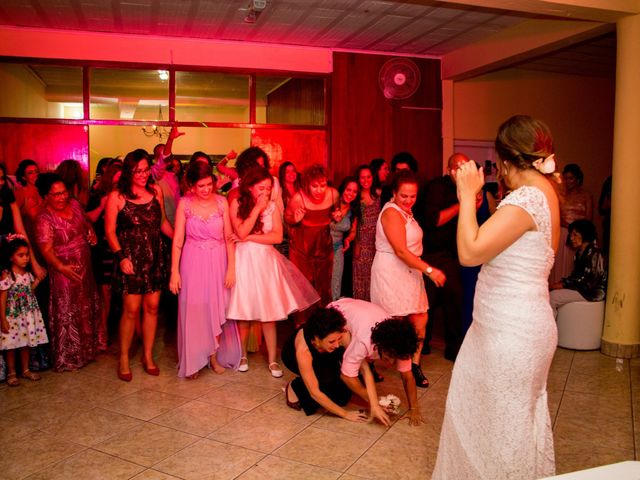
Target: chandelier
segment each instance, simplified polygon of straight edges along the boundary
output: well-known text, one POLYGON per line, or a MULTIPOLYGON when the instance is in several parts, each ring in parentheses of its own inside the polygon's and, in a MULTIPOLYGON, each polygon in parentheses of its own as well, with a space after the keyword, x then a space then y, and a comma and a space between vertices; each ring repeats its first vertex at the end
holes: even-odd
MULTIPOLYGON (((161 142, 162 140, 169 137, 169 130, 163 126, 154 124, 150 126, 143 126, 142 131, 146 137, 150 137, 157 136, 161 142)), ((163 123, 162 108, 161 103, 158 106, 158 114, 157 123, 163 123)))

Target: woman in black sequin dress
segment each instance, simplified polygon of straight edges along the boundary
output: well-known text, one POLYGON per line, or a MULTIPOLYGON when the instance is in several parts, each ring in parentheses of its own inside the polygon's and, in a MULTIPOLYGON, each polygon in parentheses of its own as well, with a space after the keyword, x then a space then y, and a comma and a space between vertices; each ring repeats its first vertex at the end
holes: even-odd
POLYGON ((168 265, 161 234, 172 237, 173 231, 164 214, 164 206, 161 189, 153 184, 150 174, 150 165, 149 156, 146 151, 139 149, 128 154, 125 158, 121 177, 118 184, 118 190, 111 193, 108 198, 105 216, 105 230, 108 242, 116 258, 117 270, 115 277, 123 296, 123 311, 120 323, 120 362, 117 375, 121 380, 130 381, 132 377, 128 355, 136 324, 139 320, 141 309, 143 313, 141 329, 143 344, 142 366, 147 374, 158 375, 160 371, 151 357, 156 330, 160 292, 167 280, 168 265))

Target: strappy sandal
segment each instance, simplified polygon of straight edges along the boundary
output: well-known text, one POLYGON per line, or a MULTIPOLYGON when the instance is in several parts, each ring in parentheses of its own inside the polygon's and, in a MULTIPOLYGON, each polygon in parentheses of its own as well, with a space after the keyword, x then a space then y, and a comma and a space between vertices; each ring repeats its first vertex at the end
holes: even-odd
POLYGON ((22 372, 22 377, 32 381, 37 381, 41 380, 41 376, 38 374, 27 369, 22 372))
POLYGON ((15 373, 9 373, 6 378, 6 382, 9 387, 16 387, 20 385, 20 383, 15 373))
POLYGON ((427 388, 429 385, 429 380, 424 374, 422 370, 420 365, 412 362, 412 372, 416 382, 416 386, 420 388, 427 388))

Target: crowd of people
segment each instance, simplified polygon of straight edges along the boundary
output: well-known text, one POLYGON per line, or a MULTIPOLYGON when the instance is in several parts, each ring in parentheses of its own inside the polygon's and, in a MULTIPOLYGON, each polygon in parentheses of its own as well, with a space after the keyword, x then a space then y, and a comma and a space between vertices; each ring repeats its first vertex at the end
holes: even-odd
POLYGON ((141 363, 147 375, 160 375, 153 351, 162 296, 178 298, 161 312, 170 321, 177 319, 177 376, 195 379, 206 366, 221 375, 227 368, 248 372, 252 343, 264 341, 270 376, 283 377, 282 363, 297 376, 285 388, 286 405, 310 415, 321 407, 352 422, 376 419, 389 426, 389 412, 379 405, 375 383, 383 380, 374 367, 377 359, 395 364, 404 384, 410 425, 423 423, 416 390, 430 385, 421 367, 421 355, 429 352, 434 314, 443 317, 446 359, 455 360, 434 478, 498 478, 523 473, 553 474, 553 450, 546 396, 546 378, 556 344, 554 310, 571 301, 602 301, 606 290, 606 259, 596 243, 592 197, 582 189, 583 173, 575 163, 564 167, 562 185, 556 184, 552 137, 543 122, 517 115, 501 125, 496 141, 498 183, 484 182, 493 177, 460 152, 450 157, 446 174, 421 185, 416 158, 405 152, 361 166, 335 186, 323 165, 311 165, 299 173, 294 162, 283 162, 274 177, 267 154, 257 146, 229 154, 215 168, 207 153, 195 152, 186 166, 172 157, 173 142, 183 134, 174 126, 166 143, 156 146, 152 155, 139 148, 123 157, 101 159, 92 185, 78 161, 64 160, 54 172, 39 172, 37 161, 23 160, 15 171, 16 186, 0 164, 0 218, 3 270, 0 279, 0 347, 8 385, 17 387, 20 378, 37 382, 40 370, 51 368, 59 372, 81 368, 117 340, 119 346, 118 379, 131 382, 130 349, 136 336, 142 343, 141 363), (289 319, 297 327, 278 355, 278 323, 289 319), (353 393, 369 405, 369 413, 344 409, 353 393), (108 318, 119 316, 117 335, 109 335, 108 318), (485 455, 499 443, 500 455, 485 455))

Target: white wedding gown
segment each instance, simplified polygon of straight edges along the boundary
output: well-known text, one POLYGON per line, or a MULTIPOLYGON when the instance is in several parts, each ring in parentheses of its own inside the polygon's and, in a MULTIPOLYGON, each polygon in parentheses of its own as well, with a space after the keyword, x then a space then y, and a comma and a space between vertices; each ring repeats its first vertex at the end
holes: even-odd
POLYGON ((538 230, 526 233, 505 250, 482 267, 476 288, 472 323, 458 355, 452 374, 433 479, 459 480, 484 479, 533 479, 553 475, 555 470, 552 430, 548 408, 546 387, 548 373, 557 343, 557 331, 549 300, 547 279, 554 260, 554 253, 551 244, 551 227, 550 212, 545 195, 536 187, 522 187, 510 193, 499 206, 513 205, 523 208, 534 220, 538 230))

